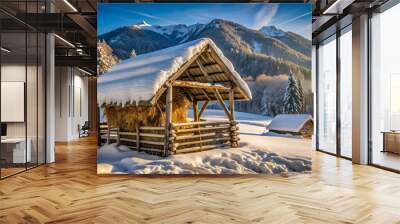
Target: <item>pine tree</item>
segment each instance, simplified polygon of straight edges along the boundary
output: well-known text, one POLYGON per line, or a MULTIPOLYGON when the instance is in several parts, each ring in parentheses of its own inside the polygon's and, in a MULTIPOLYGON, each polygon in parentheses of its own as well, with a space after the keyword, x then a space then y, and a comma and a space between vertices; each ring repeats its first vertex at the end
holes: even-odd
POLYGON ((268 94, 266 90, 264 90, 263 93, 263 95, 261 99, 261 111, 263 115, 270 115, 270 104, 268 94))
POLYGON ((305 103, 304 93, 301 81, 298 79, 297 78, 297 83, 300 99, 301 105, 300 109, 301 107, 301 111, 299 112, 303 112, 305 111, 304 107, 305 103))
POLYGON ((97 46, 97 62, 98 60, 97 67, 97 71, 99 75, 100 75, 108 71, 113 65, 118 63, 119 61, 117 57, 113 55, 113 53, 111 48, 104 40, 102 41, 98 41, 97 46))
POLYGON ((283 105, 284 109, 283 112, 287 114, 294 114, 299 113, 301 112, 302 104, 301 100, 302 101, 300 93, 298 86, 298 83, 294 77, 292 72, 289 73, 288 84, 285 93, 283 101, 283 105))
POLYGON ((132 58, 136 57, 136 53, 135 49, 132 49, 130 56, 132 58))

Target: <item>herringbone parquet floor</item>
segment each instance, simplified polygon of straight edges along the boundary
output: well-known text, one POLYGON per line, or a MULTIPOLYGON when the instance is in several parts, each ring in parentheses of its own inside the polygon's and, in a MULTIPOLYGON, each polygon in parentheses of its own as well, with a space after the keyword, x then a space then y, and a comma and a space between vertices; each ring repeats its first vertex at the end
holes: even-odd
POLYGON ((259 176, 211 177, 204 176, 172 177, 96 176, 96 147, 94 138, 88 138, 82 141, 57 145, 57 162, 51 165, 43 166, 19 175, 0 181, 0 223, 146 223, 317 223, 370 223, 375 224, 400 223, 400 175, 371 167, 353 165, 348 161, 320 153, 313 153, 314 171, 311 175, 295 175, 288 178, 259 176))

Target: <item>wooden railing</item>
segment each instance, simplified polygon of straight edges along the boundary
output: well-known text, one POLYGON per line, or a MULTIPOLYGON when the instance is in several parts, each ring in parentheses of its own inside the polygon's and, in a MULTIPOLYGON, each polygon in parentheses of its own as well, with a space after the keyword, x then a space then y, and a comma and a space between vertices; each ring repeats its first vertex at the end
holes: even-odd
POLYGON ((111 128, 106 125, 100 125, 100 140, 101 144, 108 144, 115 143, 125 145, 136 150, 150 152, 160 154, 164 154, 165 152, 164 146, 165 138, 165 127, 138 127, 135 132, 130 132, 120 131, 119 128, 111 128))
POLYGON ((180 123, 173 123, 171 132, 170 136, 169 147, 169 151, 172 153, 182 153, 202 151, 221 147, 228 146, 237 147, 239 139, 238 136, 238 129, 237 122, 233 121, 200 121, 202 122, 180 123))
POLYGON ((144 151, 163 155, 203 151, 228 146, 237 147, 239 139, 238 134, 238 123, 235 121, 200 121, 202 122, 178 123, 172 123, 170 132, 166 132, 165 127, 138 127, 135 132, 127 132, 121 131, 117 128, 112 128, 104 124, 100 124, 99 136, 100 144, 108 144, 113 143, 122 144, 139 151, 144 151), (166 133, 169 133, 168 139, 166 142, 166 133))

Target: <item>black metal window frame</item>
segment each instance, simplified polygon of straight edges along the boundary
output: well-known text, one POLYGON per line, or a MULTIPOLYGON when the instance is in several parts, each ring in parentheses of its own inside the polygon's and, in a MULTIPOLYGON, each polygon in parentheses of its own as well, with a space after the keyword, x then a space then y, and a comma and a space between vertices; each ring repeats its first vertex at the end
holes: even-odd
MULTIPOLYGON (((367 126, 368 130, 368 136, 367 140, 368 145, 367 154, 367 164, 371 166, 396 173, 400 173, 400 170, 395 169, 384 166, 378 164, 374 164, 373 159, 372 125, 372 78, 372 23, 371 23, 374 13, 382 13, 396 5, 400 3, 400 0, 389 0, 384 4, 377 8, 372 9, 367 11, 368 17, 367 44, 368 48, 367 59, 367 83, 368 93, 367 98, 368 106, 367 104, 368 110, 367 112, 368 122, 367 126)), ((336 146, 337 146, 336 153, 332 153, 320 148, 319 145, 319 125, 318 121, 319 113, 319 70, 319 61, 318 52, 320 43, 324 42, 336 34, 335 41, 336 39, 337 48, 336 55, 337 53, 337 58, 336 62, 338 71, 336 71, 337 75, 336 83, 337 87, 336 89, 340 91, 340 69, 340 38, 341 34, 340 31, 346 29, 349 24, 335 33, 318 42, 315 46, 316 47, 316 51, 315 55, 316 59, 316 105, 315 104, 316 110, 316 150, 330 155, 350 160, 352 159, 341 154, 340 141, 340 133, 341 129, 340 124, 340 113, 337 112, 340 111, 340 92, 337 91, 336 96, 337 100, 336 117, 337 126, 336 135, 337 133, 336 146)))
POLYGON ((384 13, 384 12, 400 3, 400 0, 390 0, 386 2, 386 3, 375 9, 368 11, 368 22, 367 39, 368 51, 367 55, 368 67, 367 71, 368 93, 367 99, 368 105, 368 113, 367 111, 368 123, 367 127, 368 131, 368 160, 368 165, 379 168, 385 170, 397 173, 400 173, 400 170, 399 170, 382 165, 374 163, 373 156, 373 147, 372 116, 372 104, 373 106, 372 97, 373 92, 372 83, 372 59, 373 51, 372 44, 373 40, 372 35, 372 21, 374 13, 384 13))
POLYGON ((352 160, 352 158, 342 155, 341 151, 341 130, 340 105, 341 101, 340 100, 340 89, 341 69, 340 46, 340 40, 341 36, 347 32, 352 32, 347 29, 353 24, 348 24, 348 25, 338 30, 333 34, 320 41, 316 46, 315 44, 316 50, 315 54, 316 60, 316 65, 315 69, 316 79, 316 106, 315 104, 316 110, 316 135, 315 133, 316 139, 316 150, 324 153, 346 159, 347 160, 352 160), (319 109, 320 111, 319 104, 319 61, 320 63, 319 56, 319 50, 320 44, 327 41, 336 41, 336 62, 335 60, 336 66, 336 84, 335 82, 336 88, 336 152, 334 153, 324 150, 319 147, 319 109))
MULTIPOLYGON (((24 23, 24 29, 21 33, 25 34, 25 73, 24 96, 24 111, 25 133, 25 169, 11 174, 6 176, 2 175, 2 168, 0 165, 0 181, 5 179, 38 167, 47 163, 47 33, 38 30, 16 18, 14 18, 18 21, 24 23), (36 34, 36 101, 36 144, 37 148, 36 157, 36 163, 32 166, 28 167, 27 160, 27 144, 28 140, 27 121, 27 96, 28 54, 28 33, 32 33, 36 34), (43 142, 44 142, 42 150, 44 154, 42 163, 39 162, 39 96, 39 68, 38 70, 39 62, 39 34, 43 34, 43 43, 44 50, 42 50, 42 60, 44 60, 42 71, 42 81, 44 85, 43 87, 44 89, 43 95, 44 95, 43 101, 44 116, 42 117, 42 121, 44 125, 43 136, 43 142)), ((39 1, 30 1, 26 0, 21 2, 25 3, 25 15, 27 15, 27 8, 28 2, 36 2, 36 11, 39 12, 39 1)), ((0 83, 1 81, 2 54, 0 52, 0 83)), ((0 46, 2 46, 2 34, 8 32, 4 32, 0 30, 0 46)), ((0 143, 0 159, 1 157, 2 147, 0 143)), ((0 8, 5 14, 7 11, 0 8)), ((1 101, 1 92, 0 94, 0 103, 1 101)), ((1 114, 0 117, 0 125, 1 123, 1 114)), ((46 9, 47 12, 47 6, 46 9)), ((1 105, 0 108, 1 111, 1 105)))

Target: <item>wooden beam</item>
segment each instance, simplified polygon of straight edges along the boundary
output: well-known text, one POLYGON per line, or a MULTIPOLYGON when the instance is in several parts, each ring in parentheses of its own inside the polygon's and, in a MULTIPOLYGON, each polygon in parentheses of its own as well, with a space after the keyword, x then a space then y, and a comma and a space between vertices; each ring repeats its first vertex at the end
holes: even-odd
POLYGON ((218 84, 213 84, 200 82, 190 81, 186 81, 176 80, 171 84, 176 87, 193 88, 202 89, 215 90, 213 89, 224 90, 230 90, 230 87, 228 87, 218 84))
MULTIPOLYGON (((214 72, 212 73, 208 73, 208 75, 211 79, 211 77, 216 77, 225 76, 225 73, 223 72, 214 72)), ((188 74, 188 77, 184 77, 184 79, 191 78, 201 78, 205 76, 202 74, 196 75, 192 74, 189 76, 188 74)), ((217 81, 220 82, 231 82, 231 80, 229 79, 225 81, 217 81)))
MULTIPOLYGON (((203 67, 207 68, 219 65, 216 63, 207 63, 209 64, 204 64, 203 67)), ((196 69, 199 67, 197 66, 191 66, 187 69, 196 69)))
POLYGON ((199 121, 199 112, 198 107, 198 103, 196 100, 192 102, 193 106, 193 112, 194 120, 195 122, 199 121))
MULTIPOLYGON (((210 102, 211 100, 211 99, 208 95, 206 91, 203 89, 201 89, 201 90, 205 96, 210 102)), ((187 71, 186 74, 188 77, 193 79, 193 78, 189 71, 187 71)))
POLYGON ((171 129, 172 117, 172 110, 173 92, 173 88, 172 86, 168 86, 167 90, 166 101, 166 111, 165 130, 165 134, 164 151, 164 156, 167 156, 167 152, 169 149, 169 133, 171 129))
MULTIPOLYGON (((195 60, 203 53, 205 49, 204 49, 200 51, 189 60, 182 65, 178 71, 169 78, 169 81, 174 80, 175 80, 188 69, 195 60)), ((158 92, 153 97, 150 102, 153 106, 155 103, 159 98, 165 92, 168 87, 168 84, 165 86, 156 91, 158 92)), ((168 83, 168 81, 166 82, 168 83)))
POLYGON ((218 101, 224 110, 230 121, 231 119, 232 121, 232 117, 227 107, 226 106, 222 97, 218 91, 219 90, 215 89, 215 95, 218 101))
MULTIPOLYGON (((228 77, 229 75, 228 76, 229 73, 232 77, 233 75, 230 70, 225 64, 219 57, 212 48, 209 48, 209 49, 207 52, 210 56, 212 58, 219 64, 221 68, 228 77)), ((239 83, 235 78, 231 77, 230 79, 234 82, 237 87, 238 85, 238 89, 241 94, 247 99, 245 100, 250 100, 249 96, 247 96, 241 88, 239 83)), ((196 61, 197 63, 197 60, 196 61)))
POLYGON ((210 83, 213 83, 213 81, 208 74, 204 67, 198 59, 197 58, 196 62, 201 71, 210 83))
POLYGON ((156 102, 156 106, 162 116, 163 112, 161 108, 161 107, 158 102, 156 102))
POLYGON ((205 101, 203 104, 201 109, 199 113, 199 121, 201 117, 201 116, 205 110, 209 102, 210 101, 205 101))
POLYGON ((182 88, 182 89, 184 93, 189 99, 192 103, 195 99, 192 94, 188 91, 187 90, 186 88, 182 88))

